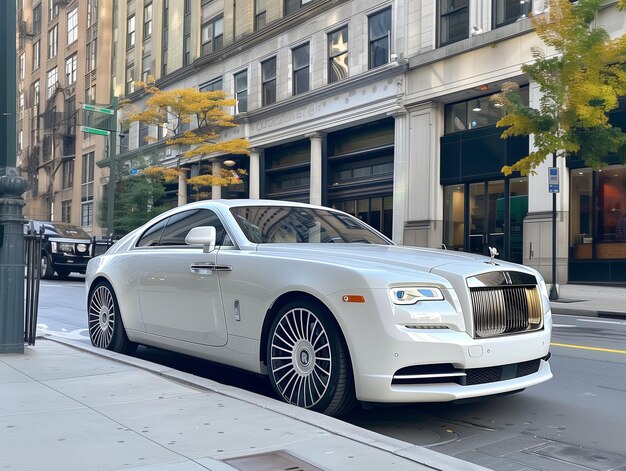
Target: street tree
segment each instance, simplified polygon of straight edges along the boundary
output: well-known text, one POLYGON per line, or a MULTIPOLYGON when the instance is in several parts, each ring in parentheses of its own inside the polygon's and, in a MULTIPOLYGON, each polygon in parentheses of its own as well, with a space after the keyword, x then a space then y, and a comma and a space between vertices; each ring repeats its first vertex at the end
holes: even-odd
MULTIPOLYGON (((136 84, 147 97, 143 109, 130 111, 126 118, 127 123, 136 122, 158 126, 167 131, 166 145, 175 147, 178 160, 175 172, 185 175, 186 170, 182 166, 183 160, 197 157, 201 160, 206 157, 237 154, 248 155, 249 141, 243 138, 224 140, 220 139, 220 131, 237 125, 227 109, 235 105, 236 101, 228 96, 223 90, 203 91, 193 88, 162 90, 157 87, 153 79, 147 81, 136 84), (189 129, 193 123, 196 127, 189 129)), ((210 186, 226 186, 240 182, 243 171, 237 169, 219 168, 221 169, 187 179, 179 179, 179 193, 185 181, 195 188, 210 186)), ((172 176, 172 170, 159 167, 155 171, 172 176)), ((146 138, 154 142, 155 138, 146 138)))
MULTIPOLYGON (((604 4, 604 0, 579 0, 573 3, 568 0, 550 0, 550 11, 536 16, 532 20, 538 36, 549 49, 551 53, 539 48, 533 48, 532 53, 535 60, 522 66, 522 70, 531 80, 539 85, 541 95, 538 108, 533 108, 522 102, 518 84, 510 82, 503 84, 501 92, 491 98, 507 112, 497 125, 506 128, 501 137, 533 135, 535 148, 529 155, 510 166, 506 166, 501 169, 506 176, 517 170, 524 175, 530 174, 552 154, 566 157, 575 155, 583 160, 587 166, 595 168, 606 164, 609 154, 617 154, 626 162, 626 134, 609 122, 609 112, 619 107, 619 98, 626 95, 626 34, 612 39, 604 28, 593 25, 594 19, 604 4)), ((619 0, 617 8, 622 9, 626 4, 626 0, 619 0)))

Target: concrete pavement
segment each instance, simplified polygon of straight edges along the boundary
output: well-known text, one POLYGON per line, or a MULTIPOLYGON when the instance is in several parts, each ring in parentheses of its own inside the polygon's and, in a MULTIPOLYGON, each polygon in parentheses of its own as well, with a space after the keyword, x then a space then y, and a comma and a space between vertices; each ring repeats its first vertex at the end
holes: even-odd
MULTIPOLYGON (((26 347, 23 355, 0 354, 0 464, 4 470, 134 470, 213 471, 294 469, 303 470, 433 470, 476 471, 484 468, 308 411, 262 396, 142 360, 59 339, 38 338, 35 347, 26 347)), ((552 303, 553 312, 561 314, 626 317, 626 288, 580 285, 561 285, 559 300, 552 303)))
POLYGON ((304 410, 269 398, 138 359, 63 340, 41 338, 23 354, 7 354, 0 356, 0 467, 4 470, 26 471, 33 470, 171 470, 176 471, 293 470, 444 470, 477 471, 485 468, 372 432, 323 415, 304 410))

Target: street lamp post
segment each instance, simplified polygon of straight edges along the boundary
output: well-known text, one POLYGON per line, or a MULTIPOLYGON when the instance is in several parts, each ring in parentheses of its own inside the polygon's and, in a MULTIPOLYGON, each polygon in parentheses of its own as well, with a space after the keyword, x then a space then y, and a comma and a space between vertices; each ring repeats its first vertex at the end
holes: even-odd
POLYGON ((16 1, 0 1, 0 39, 5 46, 0 48, 0 91, 0 353, 24 353, 24 245, 22 209, 25 203, 21 195, 27 190, 28 182, 18 174, 16 167, 16 48, 9 45, 15 45, 16 33, 16 1))

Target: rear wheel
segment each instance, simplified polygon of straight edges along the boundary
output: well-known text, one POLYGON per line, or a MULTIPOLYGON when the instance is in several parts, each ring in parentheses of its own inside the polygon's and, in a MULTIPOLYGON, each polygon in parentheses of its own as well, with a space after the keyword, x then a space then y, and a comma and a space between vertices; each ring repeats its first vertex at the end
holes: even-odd
POLYGON ((295 302, 285 306, 280 310, 271 327, 268 340, 267 359, 270 381, 275 392, 284 401, 302 407, 335 416, 343 415, 350 411, 356 403, 352 371, 346 344, 334 321, 324 307, 308 302, 295 302))
POLYGON ((88 323, 90 339, 93 345, 100 348, 106 349, 125 354, 132 354, 137 348, 137 344, 128 340, 120 313, 118 303, 111 285, 105 281, 99 281, 90 292, 88 300, 88 323))

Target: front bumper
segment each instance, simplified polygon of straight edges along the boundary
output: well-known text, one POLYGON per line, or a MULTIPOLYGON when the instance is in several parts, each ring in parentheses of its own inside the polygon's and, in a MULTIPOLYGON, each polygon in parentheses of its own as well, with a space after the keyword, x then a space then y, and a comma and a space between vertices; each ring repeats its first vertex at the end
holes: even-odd
POLYGON ((51 255, 52 259, 52 266, 56 269, 60 268, 69 270, 73 272, 85 273, 88 261, 89 261, 90 257, 76 256, 54 253, 51 255))
POLYGON ((542 330, 488 338, 473 338, 461 328, 464 315, 450 303, 445 302, 425 304, 414 308, 414 312, 393 310, 385 293, 369 290, 362 292, 368 302, 360 305, 337 305, 343 314, 338 318, 349 347, 353 367, 357 399, 362 401, 386 403, 443 402, 512 392, 547 381, 553 376, 546 358, 549 353, 551 329, 551 315, 548 303, 544 313, 544 326, 542 330), (426 365, 449 365, 456 370, 460 371, 503 366, 506 370, 515 369, 517 364, 537 360, 538 366, 529 375, 503 375, 504 379, 479 384, 461 385, 457 378, 450 378, 448 383, 439 378, 431 383, 423 380, 414 382, 420 384, 400 384, 393 378, 399 371, 426 365), (442 319, 450 318, 449 328, 433 329, 410 328, 406 326, 409 317, 416 319, 426 316, 433 317, 433 305, 439 311, 437 315, 442 319))

